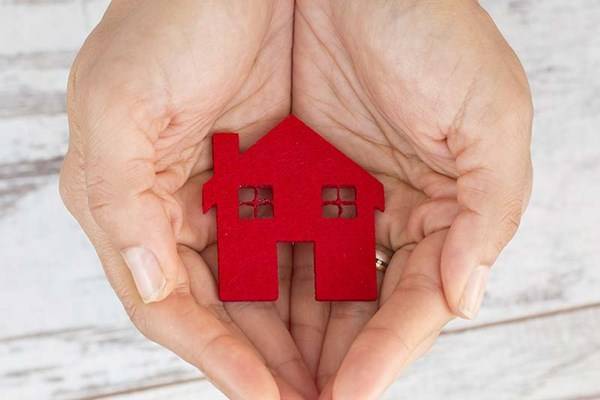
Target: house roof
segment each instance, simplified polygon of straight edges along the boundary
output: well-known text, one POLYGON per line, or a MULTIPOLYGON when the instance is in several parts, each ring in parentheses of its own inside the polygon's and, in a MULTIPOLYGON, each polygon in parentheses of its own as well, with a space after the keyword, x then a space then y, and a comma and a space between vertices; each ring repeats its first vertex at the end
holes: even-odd
MULTIPOLYGON (((239 153, 237 136, 217 134, 213 137, 213 159, 215 163, 215 175, 204 185, 213 186, 222 178, 222 164, 217 168, 216 162, 217 158, 229 168, 242 168, 242 173, 255 168, 254 173, 266 167, 269 173, 283 174, 294 180, 300 175, 315 180, 321 176, 344 176, 344 182, 331 182, 331 184, 355 184, 366 187, 366 196, 374 207, 382 211, 384 207, 383 185, 358 164, 336 148, 295 116, 290 115, 282 121, 247 150, 239 153), (222 142, 224 147, 216 146, 216 142, 222 142), (237 156, 237 160, 232 159, 237 156)), ((212 198, 203 199, 205 209, 209 208, 218 199, 212 198)))
POLYGON ((247 150, 239 155, 241 159, 254 159, 255 155, 264 153, 266 150, 272 156, 285 154, 290 152, 305 156, 318 154, 322 157, 326 157, 335 160, 335 163, 351 169, 362 178, 375 184, 380 185, 379 181, 370 174, 362 167, 331 144, 297 117, 293 115, 289 115, 247 150))

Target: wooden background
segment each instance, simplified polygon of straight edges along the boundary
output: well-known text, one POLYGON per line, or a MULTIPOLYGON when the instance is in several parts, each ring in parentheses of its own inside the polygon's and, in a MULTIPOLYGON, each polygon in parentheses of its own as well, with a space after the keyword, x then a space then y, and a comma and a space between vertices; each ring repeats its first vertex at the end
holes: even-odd
MULTIPOLYGON (((431 352, 409 369, 386 394, 385 399, 509 399, 574 400, 600 399, 600 187, 600 0, 489 0, 483 2, 521 58, 530 77, 536 108, 534 155, 536 173, 533 197, 521 230, 496 265, 479 320, 473 323, 457 322, 448 327, 431 352)), ((0 0, 0 399, 198 399, 223 398, 204 378, 174 355, 141 337, 132 327, 106 281, 91 246, 61 204, 57 191, 57 174, 67 141, 64 93, 68 70, 77 49, 106 6, 107 0, 0 0)))

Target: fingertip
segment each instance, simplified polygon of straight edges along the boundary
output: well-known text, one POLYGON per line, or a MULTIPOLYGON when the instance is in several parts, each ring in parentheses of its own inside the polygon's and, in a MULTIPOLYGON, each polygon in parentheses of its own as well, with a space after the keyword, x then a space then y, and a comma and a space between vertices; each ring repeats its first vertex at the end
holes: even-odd
POLYGON ((490 267, 484 265, 480 265, 473 269, 471 272, 458 305, 458 314, 465 319, 475 319, 479 312, 484 296, 489 275, 490 267))
POLYGON ((168 294, 167 289, 169 291, 167 279, 153 252, 149 249, 143 246, 132 246, 122 250, 121 254, 132 276, 138 292, 143 302, 146 304, 159 301, 165 298, 168 294))
POLYGON ((482 217, 470 211, 466 210, 460 213, 450 228, 443 247, 441 261, 441 275, 444 294, 449 308, 456 315, 465 319, 473 319, 477 316, 485 290, 491 262, 486 259, 486 236, 482 221, 482 217))
POLYGON ((255 352, 242 344, 232 336, 227 336, 215 341, 205 353, 200 360, 196 360, 195 364, 202 367, 206 374, 217 387, 231 399, 280 400, 280 395, 278 386, 272 374, 255 352))
POLYGON ((402 362, 407 356, 403 351, 390 353, 391 347, 380 341, 376 344, 368 338, 376 339, 376 335, 368 335, 362 334, 351 348, 331 384, 331 399, 338 400, 373 400, 378 399, 388 386, 392 383, 402 367, 402 362))

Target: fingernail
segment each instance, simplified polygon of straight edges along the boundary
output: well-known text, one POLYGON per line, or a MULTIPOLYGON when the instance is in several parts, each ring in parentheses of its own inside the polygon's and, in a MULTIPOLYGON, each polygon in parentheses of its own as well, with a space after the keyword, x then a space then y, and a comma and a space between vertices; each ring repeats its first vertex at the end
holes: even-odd
POLYGON ((484 265, 480 265, 473 270, 466 285, 459 303, 459 311, 465 318, 474 319, 477 315, 479 311, 485 292, 490 269, 490 267, 484 265))
POLYGON ((163 293, 166 286, 166 279, 154 254, 149 250, 140 246, 126 248, 121 253, 128 267, 131 272, 138 291, 144 303, 154 302, 162 299, 163 293))

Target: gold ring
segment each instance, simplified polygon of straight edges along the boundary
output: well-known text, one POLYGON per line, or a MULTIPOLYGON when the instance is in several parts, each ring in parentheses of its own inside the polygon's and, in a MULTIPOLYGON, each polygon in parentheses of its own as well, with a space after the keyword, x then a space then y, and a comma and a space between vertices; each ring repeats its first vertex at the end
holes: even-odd
POLYGON ((376 246, 375 257, 375 266, 377 271, 385 272, 388 266, 392 256, 392 253, 388 250, 381 246, 376 246))

